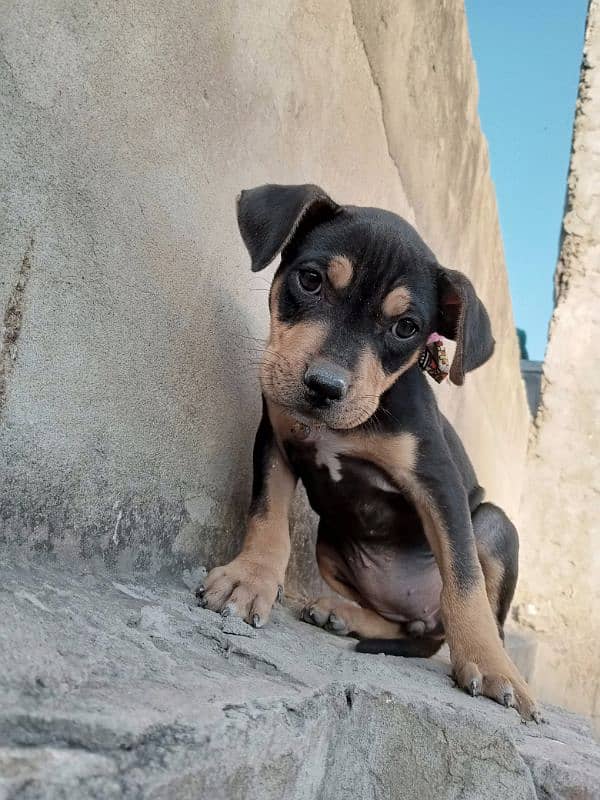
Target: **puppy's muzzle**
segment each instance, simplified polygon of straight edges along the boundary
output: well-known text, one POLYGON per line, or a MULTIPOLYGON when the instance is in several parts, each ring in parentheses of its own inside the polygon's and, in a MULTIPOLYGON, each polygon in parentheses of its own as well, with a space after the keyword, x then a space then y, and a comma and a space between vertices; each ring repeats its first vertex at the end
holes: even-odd
POLYGON ((325 408, 345 398, 349 387, 349 374, 342 368, 330 362, 323 360, 318 360, 310 364, 304 375, 304 383, 307 388, 307 401, 316 408, 325 408))

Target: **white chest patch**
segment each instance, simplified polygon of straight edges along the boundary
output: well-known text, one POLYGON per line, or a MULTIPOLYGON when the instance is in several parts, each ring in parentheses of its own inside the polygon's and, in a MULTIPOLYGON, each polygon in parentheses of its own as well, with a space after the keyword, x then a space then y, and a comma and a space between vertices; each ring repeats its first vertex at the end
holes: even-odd
POLYGON ((340 438, 330 433, 324 433, 317 437, 315 441, 316 453, 316 465, 320 467, 324 467, 328 469, 331 479, 336 482, 340 481, 342 477, 342 469, 339 456, 343 454, 346 448, 340 438))
POLYGON ((375 487, 388 492, 399 492, 398 484, 402 484, 407 474, 411 473, 415 465, 418 442, 412 434, 405 432, 389 437, 379 437, 377 441, 362 432, 346 431, 340 432, 320 426, 316 427, 283 415, 280 419, 280 426, 284 430, 283 441, 290 438, 299 444, 314 446, 315 466, 328 469, 331 480, 335 482, 341 482, 343 468, 340 457, 345 456, 369 462, 379 470, 381 474, 372 471, 371 477, 366 479, 375 487))

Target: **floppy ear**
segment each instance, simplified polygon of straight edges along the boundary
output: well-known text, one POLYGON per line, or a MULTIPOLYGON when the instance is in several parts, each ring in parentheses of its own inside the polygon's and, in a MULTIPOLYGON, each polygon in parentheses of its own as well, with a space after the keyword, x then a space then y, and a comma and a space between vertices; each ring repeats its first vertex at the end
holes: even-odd
POLYGON ((308 184, 302 185, 284 185, 268 184, 252 189, 242 191, 237 201, 237 216, 240 233, 252 260, 251 270, 255 272, 267 267, 289 243, 298 230, 301 224, 316 223, 322 219, 333 216, 339 207, 320 187, 308 184))
POLYGON ((470 280, 460 272, 440 267, 438 271, 438 315, 437 332, 446 337, 456 341, 456 349, 449 375, 452 382, 456 385, 463 385, 465 373, 475 369, 487 361, 493 353, 495 342, 492 336, 490 320, 484 305, 477 296, 470 280))

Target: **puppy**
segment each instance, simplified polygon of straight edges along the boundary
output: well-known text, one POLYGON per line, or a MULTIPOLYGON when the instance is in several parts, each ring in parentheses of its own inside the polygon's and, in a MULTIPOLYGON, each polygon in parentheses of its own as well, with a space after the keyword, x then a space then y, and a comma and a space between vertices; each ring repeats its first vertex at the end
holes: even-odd
POLYGON ((429 657, 447 640, 456 682, 472 695, 482 694, 506 706, 514 706, 526 720, 540 717, 526 684, 503 648, 503 627, 517 581, 518 539, 514 526, 500 508, 486 501, 460 439, 438 408, 430 386, 418 362, 433 332, 457 342, 449 375, 454 384, 463 385, 465 374, 489 360, 494 348, 489 318, 470 281, 462 273, 441 266, 413 228, 401 218, 385 210, 338 205, 317 185, 267 185, 240 193, 237 221, 255 272, 282 256, 270 292, 271 329, 260 372, 264 411, 255 442, 252 499, 243 551, 229 564, 212 570, 200 592, 201 604, 211 610, 237 614, 258 628, 265 623, 282 588, 290 551, 288 512, 298 478, 303 481, 310 503, 320 517, 316 554, 321 575, 336 595, 313 600, 303 611, 303 619, 339 634, 358 637, 358 651, 429 657))

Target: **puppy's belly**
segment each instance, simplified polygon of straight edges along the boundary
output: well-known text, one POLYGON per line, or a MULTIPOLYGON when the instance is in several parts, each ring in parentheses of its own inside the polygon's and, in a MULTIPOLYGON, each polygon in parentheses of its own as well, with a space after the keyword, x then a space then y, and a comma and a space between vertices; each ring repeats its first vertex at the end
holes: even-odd
POLYGON ((329 557, 336 565, 339 577, 360 594, 364 606, 369 607, 388 619, 398 622, 424 621, 428 631, 436 627, 440 621, 440 596, 442 585, 441 577, 433 555, 422 549, 400 550, 386 545, 348 542, 341 551, 333 552, 329 549, 329 557))
POLYGON ((333 480, 324 468, 314 468, 310 461, 300 464, 302 477, 312 506, 320 516, 318 547, 319 560, 328 571, 358 592, 364 605, 395 622, 424 621, 426 631, 432 630, 440 622, 440 597, 442 581, 435 559, 426 539, 418 513, 411 501, 389 483, 387 476, 374 466, 363 461, 342 457, 339 480, 333 480))

